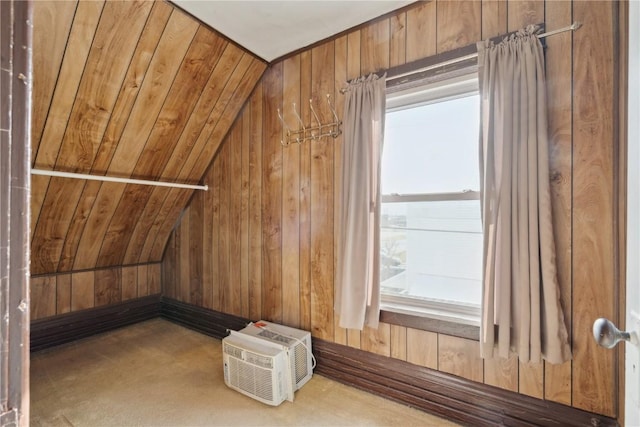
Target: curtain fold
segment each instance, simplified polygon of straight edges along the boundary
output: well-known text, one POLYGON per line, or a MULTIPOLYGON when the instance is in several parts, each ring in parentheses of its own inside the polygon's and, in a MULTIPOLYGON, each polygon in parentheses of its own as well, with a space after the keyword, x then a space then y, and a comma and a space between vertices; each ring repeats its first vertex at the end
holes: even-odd
POLYGON ((489 41, 478 42, 479 83, 481 98, 481 126, 480 149, 481 195, 484 240, 483 249, 483 294, 480 344, 482 358, 508 357, 510 352, 516 352, 523 362, 546 360, 552 363, 563 363, 572 357, 561 303, 557 277, 555 245, 552 226, 546 108, 546 97, 543 48, 536 35, 537 27, 529 26, 496 45, 489 41))
POLYGON ((342 166, 342 189, 340 199, 340 231, 338 243, 337 271, 335 309, 339 317, 339 325, 344 328, 361 329, 366 325, 377 329, 379 318, 380 295, 379 276, 379 244, 380 234, 379 226, 380 208, 380 167, 383 142, 386 107, 385 89, 386 85, 385 78, 373 74, 367 77, 362 77, 350 83, 346 93, 343 122, 342 166))

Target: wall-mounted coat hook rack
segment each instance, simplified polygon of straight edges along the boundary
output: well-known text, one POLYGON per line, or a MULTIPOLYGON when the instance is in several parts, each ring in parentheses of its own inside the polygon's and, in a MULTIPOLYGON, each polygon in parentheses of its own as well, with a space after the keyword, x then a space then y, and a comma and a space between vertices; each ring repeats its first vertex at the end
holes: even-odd
POLYGON ((323 124, 318 115, 313 105, 313 100, 309 98, 309 106, 312 117, 311 124, 306 127, 300 116, 295 103, 292 104, 293 113, 297 120, 298 124, 298 130, 293 130, 288 127, 285 121, 283 114, 279 108, 276 110, 283 127, 283 137, 281 140, 281 144, 286 147, 295 142, 299 144, 308 140, 317 141, 325 137, 337 138, 342 132, 341 127, 342 123, 339 119, 336 111, 331 102, 331 97, 328 93, 326 96, 328 107, 333 116, 333 122, 323 124))

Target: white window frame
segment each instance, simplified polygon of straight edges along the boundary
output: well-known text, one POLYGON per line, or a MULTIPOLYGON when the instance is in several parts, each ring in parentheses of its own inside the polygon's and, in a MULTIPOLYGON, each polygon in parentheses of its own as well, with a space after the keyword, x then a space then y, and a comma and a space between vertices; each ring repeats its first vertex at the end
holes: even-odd
MULTIPOLYGON (((387 90, 387 98, 386 109, 387 113, 450 100, 467 96, 478 91, 478 75, 475 71, 471 73, 426 84, 414 84, 409 88, 395 88, 387 90)), ((475 326, 479 326, 481 313, 480 305, 470 304, 441 300, 433 298, 416 298, 385 294, 381 292, 381 309, 392 312, 475 326)), ((464 190, 460 192, 416 194, 382 194, 381 203, 396 203, 459 200, 479 200, 480 196, 479 191, 464 190)))

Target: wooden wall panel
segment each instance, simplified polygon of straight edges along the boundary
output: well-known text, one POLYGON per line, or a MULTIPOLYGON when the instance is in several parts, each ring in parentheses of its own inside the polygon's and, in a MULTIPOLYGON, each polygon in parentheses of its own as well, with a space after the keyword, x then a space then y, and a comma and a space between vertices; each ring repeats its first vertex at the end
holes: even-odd
POLYGON ((279 322, 282 317, 282 283, 281 279, 282 263, 281 255, 282 251, 282 167, 281 126, 277 116, 276 110, 282 103, 282 63, 272 67, 265 77, 263 88, 263 141, 262 152, 263 156, 262 219, 263 244, 262 283, 262 313, 264 319, 279 322))
MULTIPOLYGON (((299 304, 289 304, 288 301, 300 301, 300 226, 300 144, 291 144, 282 154, 283 183, 282 196, 282 268, 283 322, 296 327, 300 327, 300 315, 299 304)), ((287 125, 290 129, 297 129, 299 125, 291 111, 294 104, 298 108, 303 106, 300 99, 300 55, 284 61, 283 66, 283 79, 286 85, 283 89, 283 109, 287 125)))
POLYGON ((161 263, 134 266, 117 267, 78 272, 35 276, 31 278, 32 287, 31 298, 31 320, 58 315, 74 311, 122 302, 126 300, 160 293, 160 285, 161 263))
POLYGON ((56 278, 56 314, 63 314, 71 311, 71 274, 59 274, 55 276, 56 278))
MULTIPOLYGON (((334 294, 333 221, 334 186, 333 182, 334 176, 333 165, 334 149, 333 140, 327 139, 311 145, 311 168, 310 173, 311 197, 310 202, 313 207, 310 213, 311 233, 311 329, 316 337, 326 339, 333 339, 334 329, 334 317, 333 308, 334 294)), ((332 42, 312 50, 312 96, 314 104, 321 107, 316 109, 321 120, 327 122, 330 118, 330 113, 324 101, 326 94, 334 94, 334 46, 332 42)))
MULTIPOLYGON (((613 122, 615 45, 613 19, 616 6, 609 2, 599 2, 484 0, 480 2, 429 1, 300 53, 270 67, 234 124, 205 179, 213 188, 213 204, 203 204, 204 218, 213 218, 213 232, 204 234, 203 247, 212 247, 212 276, 223 272, 220 262, 231 253, 216 225, 219 217, 215 201, 234 178, 248 168, 248 202, 245 208, 242 196, 227 215, 242 217, 248 208, 248 251, 241 250, 240 277, 248 276, 248 292, 239 292, 251 319, 268 318, 311 330, 315 337, 421 365, 511 391, 553 401, 605 415, 617 416, 614 353, 596 347, 591 336, 591 323, 602 314, 616 320, 616 265, 613 215, 615 166, 613 122), (573 361, 559 366, 547 364, 522 364, 514 356, 506 360, 481 360, 476 341, 383 323, 378 330, 355 331, 338 328, 334 305, 335 244, 340 235, 337 220, 342 140, 314 142, 282 149, 279 142, 281 130, 275 109, 289 109, 291 100, 319 99, 328 93, 336 95, 339 112, 342 100, 336 90, 351 79, 388 66, 418 59, 478 38, 495 36, 531 23, 545 22, 547 31, 567 25, 577 19, 587 26, 575 33, 563 33, 547 38, 546 47, 552 204, 561 297, 572 336, 573 361), (229 154, 248 145, 248 155, 241 154, 239 170, 229 166, 229 154)), ((172 235, 163 264, 166 272, 189 261, 179 245, 184 224, 179 224, 172 235)), ((227 284, 213 279, 211 293, 228 292, 227 284)), ((299 108, 304 122, 310 122, 309 109, 299 108)), ((165 273, 163 280, 181 280, 165 273)), ((175 285, 164 283, 165 290, 175 285)))
POLYGON ((437 36, 436 52, 444 52, 472 44, 481 39, 481 30, 482 2, 471 0, 457 0, 438 3, 437 8, 437 16, 436 20, 437 24, 436 32, 437 36))
MULTIPOLYGON (((39 168, 169 181, 200 182, 222 141, 267 65, 166 2, 108 2, 83 0, 78 2, 34 2, 34 78, 33 165, 39 168)), ((32 274, 40 275, 160 261, 170 232, 194 192, 40 177, 33 178, 32 217, 32 274)))
POLYGON ((482 39, 490 38, 507 33, 507 0, 482 0, 482 7, 481 11, 482 17, 482 39))
MULTIPOLYGON (((547 75, 553 76, 547 83, 550 154, 550 166, 553 222, 556 241, 558 276, 561 292, 561 302, 564 309, 566 325, 571 335, 572 315, 572 247, 571 243, 572 233, 572 156, 573 152, 572 135, 572 92, 566 89, 572 86, 572 67, 571 56, 566 54, 572 50, 572 33, 564 33, 545 38, 546 47, 547 75)), ((545 364, 545 384, 544 391, 546 399, 569 405, 571 404, 571 378, 572 360, 561 365, 545 364)), ((547 4, 545 8, 545 24, 550 29, 568 26, 573 22, 571 1, 555 1, 547 4)))
MULTIPOLYGON (((32 68, 37 69, 46 69, 51 71, 38 79, 34 80, 32 88, 32 98, 33 102, 31 130, 31 141, 32 157, 35 158, 40 142, 48 111, 59 74, 61 64, 69 36, 77 5, 77 1, 69 1, 65 2, 45 2, 34 10, 33 15, 34 27, 50 26, 51 32, 33 31, 33 44, 40 47, 32 52, 32 68)), ((37 217, 37 213, 33 215, 37 217)))
POLYGON ((248 104, 244 117, 250 121, 249 181, 249 252, 248 256, 249 278, 249 291, 248 296, 249 318, 258 320, 262 318, 262 246, 263 242, 262 221, 262 139, 262 125, 263 84, 259 83, 248 104))
MULTIPOLYGON (((310 331, 312 321, 311 296, 312 292, 311 277, 311 214, 312 210, 311 197, 311 148, 309 144, 303 144, 300 148, 300 242, 300 315, 301 319, 300 327, 310 331)), ((311 99, 312 95, 311 80, 311 73, 312 59, 311 50, 301 53, 300 66, 301 100, 311 99)), ((310 117, 308 109, 302 109, 302 118, 305 123, 310 123, 310 117)))
POLYGON ((617 77, 614 67, 616 44, 611 26, 615 15, 616 3, 603 1, 586 3, 574 2, 574 19, 581 21, 589 31, 576 32, 573 39, 574 47, 573 72, 574 76, 573 139, 574 143, 573 194, 573 262, 574 304, 573 319, 574 366, 572 379, 573 405, 583 409, 615 416, 617 411, 615 395, 616 385, 616 352, 598 347, 592 337, 591 326, 597 317, 617 318, 616 305, 614 207, 614 145, 613 141, 615 95, 614 82, 617 77))
POLYGON ((436 54, 436 45, 437 41, 436 34, 436 12, 437 2, 433 1, 431 2, 425 2, 418 6, 407 11, 406 24, 406 62, 410 62, 436 54))

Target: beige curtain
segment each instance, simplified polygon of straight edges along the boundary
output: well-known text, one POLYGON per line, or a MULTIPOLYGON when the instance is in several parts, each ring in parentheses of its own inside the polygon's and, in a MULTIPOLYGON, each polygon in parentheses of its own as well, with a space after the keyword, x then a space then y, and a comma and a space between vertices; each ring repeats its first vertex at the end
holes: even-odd
POLYGON ((556 260, 551 211, 543 47, 535 34, 537 30, 533 25, 496 45, 488 41, 478 43, 478 57, 482 123, 480 149, 481 194, 484 239, 483 256, 484 266, 481 335, 481 354, 483 358, 508 357, 510 352, 516 352, 520 360, 536 362, 542 358, 552 363, 561 363, 571 358, 568 335, 560 302, 556 268, 556 260))
POLYGON ((384 131, 385 109, 385 78, 373 75, 362 77, 350 83, 346 93, 343 122, 344 138, 342 148, 342 188, 340 200, 340 230, 337 252, 337 274, 335 308, 339 316, 339 325, 344 328, 363 329, 364 325, 377 328, 380 302, 379 269, 380 168, 384 131))

